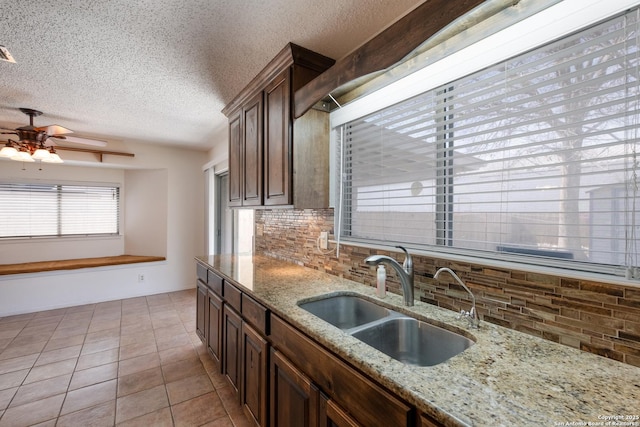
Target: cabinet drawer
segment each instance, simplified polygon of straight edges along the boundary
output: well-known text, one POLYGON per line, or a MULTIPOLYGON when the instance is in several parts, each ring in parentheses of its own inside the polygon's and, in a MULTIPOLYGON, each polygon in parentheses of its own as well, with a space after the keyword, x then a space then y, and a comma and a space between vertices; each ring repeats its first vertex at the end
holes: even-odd
POLYGON ((254 326, 256 330, 264 336, 269 336, 268 319, 268 309, 263 306, 252 298, 245 294, 242 294, 242 314, 245 320, 254 326))
POLYGON ((415 425, 415 413, 414 409, 398 399, 307 337, 276 316, 271 315, 271 338, 273 346, 283 353, 318 385, 326 393, 363 425, 406 426, 415 425))
POLYGON ((208 270, 207 280, 207 284, 211 290, 221 297, 223 296, 223 279, 219 276, 210 270, 208 270))
POLYGON ((207 268, 203 265, 199 263, 196 263, 196 266, 197 278, 204 283, 208 282, 207 281, 207 268))
POLYGON ((224 281, 224 291, 223 295, 226 302, 235 309, 238 313, 242 313, 241 306, 242 296, 242 292, 237 288, 228 282, 224 281))

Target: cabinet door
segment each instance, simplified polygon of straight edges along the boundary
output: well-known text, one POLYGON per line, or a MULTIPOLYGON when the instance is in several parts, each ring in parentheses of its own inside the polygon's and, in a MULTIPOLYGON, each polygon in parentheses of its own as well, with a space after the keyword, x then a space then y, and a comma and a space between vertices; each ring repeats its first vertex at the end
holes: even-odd
POLYGON ((267 426, 267 381, 268 359, 268 342, 244 321, 242 327, 242 374, 241 403, 244 407, 246 413, 251 421, 257 426, 267 426))
POLYGON ((265 183, 264 205, 289 205, 293 203, 291 190, 292 178, 292 167, 291 108, 290 70, 288 69, 273 80, 264 90, 265 102, 265 122, 264 151, 265 159, 264 163, 265 171, 264 177, 265 183))
POLYGON ((244 165, 243 187, 244 197, 242 202, 243 206, 257 206, 262 204, 262 190, 263 182, 262 178, 263 170, 263 134, 262 125, 263 121, 262 96, 262 91, 243 107, 242 112, 242 134, 244 153, 244 157, 243 161, 244 165))
POLYGON ((209 306, 208 313, 208 326, 207 347, 209 354, 218 364, 220 372, 222 368, 221 359, 223 314, 223 302, 221 298, 213 292, 209 290, 208 295, 208 302, 209 306))
POLYGON ((270 414, 271 426, 284 427, 317 427, 318 420, 319 391, 311 381, 280 353, 272 349, 271 353, 270 374, 270 414))
POLYGON ((208 289, 205 284, 198 280, 197 283, 197 296, 196 319, 196 332, 200 339, 206 344, 206 328, 207 308, 208 310, 207 301, 207 295, 208 289))
POLYGON ((319 427, 361 427, 361 424, 354 420, 351 416, 332 400, 325 395, 321 393, 320 401, 319 422, 319 427))
POLYGON ((428 415, 426 414, 421 414, 420 413, 418 426, 421 427, 442 427, 445 426, 441 423, 435 420, 428 415))
POLYGON ((228 193, 229 197, 229 206, 241 206, 243 198, 242 193, 242 189, 243 183, 242 179, 243 175, 243 165, 242 161, 243 155, 243 147, 241 127, 241 119, 242 115, 239 113, 230 119, 229 124, 229 185, 228 193))
POLYGON ((241 318, 228 304, 223 304, 223 343, 222 347, 223 353, 222 355, 223 373, 227 378, 231 385, 238 400, 240 396, 241 366, 240 360, 241 352, 241 329, 242 323, 241 318))

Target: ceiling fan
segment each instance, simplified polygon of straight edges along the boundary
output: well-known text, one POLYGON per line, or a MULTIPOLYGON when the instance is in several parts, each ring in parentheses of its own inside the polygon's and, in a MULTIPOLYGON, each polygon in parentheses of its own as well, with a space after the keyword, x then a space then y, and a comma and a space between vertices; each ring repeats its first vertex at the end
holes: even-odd
POLYGON ((16 128, 17 129, 0 129, 0 134, 7 135, 17 135, 18 141, 8 139, 5 145, 0 151, 0 157, 6 157, 14 160, 31 162, 29 161, 41 160, 45 162, 56 163, 62 163, 63 161, 57 154, 54 147, 57 142, 63 141, 102 147, 107 145, 106 141, 68 135, 74 132, 73 131, 58 125, 52 125, 41 127, 36 127, 33 125, 34 117, 42 115, 42 112, 31 108, 20 108, 18 109, 29 117, 29 125, 16 128))

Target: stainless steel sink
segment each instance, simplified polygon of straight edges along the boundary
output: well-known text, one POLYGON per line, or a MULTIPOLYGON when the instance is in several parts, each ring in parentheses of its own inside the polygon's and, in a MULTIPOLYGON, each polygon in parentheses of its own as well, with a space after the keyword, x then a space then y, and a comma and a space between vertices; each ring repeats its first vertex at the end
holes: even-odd
POLYGON ((299 304, 300 307, 309 312, 335 326, 343 330, 347 330, 390 316, 393 311, 362 298, 350 295, 337 295, 322 299, 299 304))
POLYGON ((469 348, 474 342, 469 338, 431 324, 407 317, 400 317, 386 320, 358 330, 352 334, 356 338, 375 348, 393 358, 403 363, 420 366, 432 366, 443 362, 469 348))
POLYGON ((352 295, 331 295, 322 299, 300 303, 299 307, 305 310, 391 357, 403 363, 418 366, 432 366, 443 362, 472 346, 475 342, 465 336, 386 308, 366 299, 352 295))

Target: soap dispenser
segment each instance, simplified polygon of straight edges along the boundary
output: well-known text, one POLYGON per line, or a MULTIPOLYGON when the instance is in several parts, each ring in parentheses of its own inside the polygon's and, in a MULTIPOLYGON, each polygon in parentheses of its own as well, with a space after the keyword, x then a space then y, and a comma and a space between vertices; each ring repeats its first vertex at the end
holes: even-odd
POLYGON ((379 263, 377 270, 377 286, 376 293, 378 297, 385 297, 386 295, 386 271, 384 265, 380 264, 379 263))

